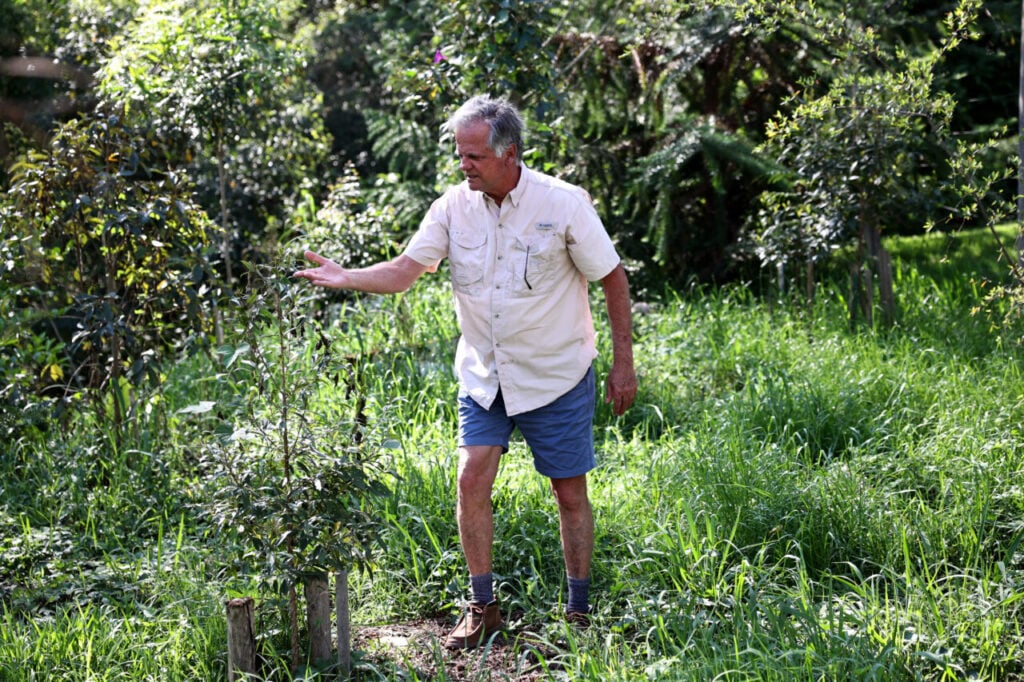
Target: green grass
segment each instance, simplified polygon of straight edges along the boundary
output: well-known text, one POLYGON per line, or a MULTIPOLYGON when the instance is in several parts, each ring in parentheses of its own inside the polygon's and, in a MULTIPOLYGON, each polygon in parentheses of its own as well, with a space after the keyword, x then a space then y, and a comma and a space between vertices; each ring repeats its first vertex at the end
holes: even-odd
MULTIPOLYGON (((1002 266, 985 257, 985 233, 893 240, 901 318, 893 330, 849 330, 842 287, 821 286, 814 307, 762 303, 742 289, 667 296, 635 320, 641 388, 637 405, 622 419, 598 408, 599 466, 590 479, 598 529, 593 588, 596 628, 568 638, 549 617, 565 597, 554 502, 520 442, 504 461, 495 490, 497 587, 504 604, 541 642, 519 644, 552 679, 629 680, 1024 680, 1024 391, 1019 330, 994 323, 979 302, 1002 266)), ((209 493, 201 456, 217 428, 223 429, 244 386, 201 357, 175 366, 132 443, 120 445, 83 419, 69 432, 15 433, 0 471, 0 680, 213 680, 225 675, 223 600, 228 596, 260 589, 249 567, 224 545, 202 512, 209 493), (183 414, 179 410, 206 399, 219 407, 206 414, 183 414)), ((445 287, 425 285, 400 298, 370 297, 339 312, 332 327, 342 354, 374 353, 364 376, 368 416, 391 438, 390 464, 400 476, 380 512, 384 533, 372 572, 353 575, 354 625, 407 621, 453 611, 468 589, 454 521, 454 383, 449 368, 456 330, 445 287)), ((273 679, 288 679, 279 596, 265 589, 258 594, 264 645, 273 679)), ((414 668, 364 667, 363 679, 420 679, 414 668)), ((309 410, 333 420, 342 396, 327 392, 309 410)), ((485 663, 472 679, 487 679, 485 663)), ((606 346, 597 370, 607 368, 606 346)))

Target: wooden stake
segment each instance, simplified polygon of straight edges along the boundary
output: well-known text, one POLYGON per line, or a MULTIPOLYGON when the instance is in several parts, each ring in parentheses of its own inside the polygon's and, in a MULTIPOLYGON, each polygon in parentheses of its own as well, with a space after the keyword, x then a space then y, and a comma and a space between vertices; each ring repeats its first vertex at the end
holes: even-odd
POLYGON ((347 679, 351 673, 351 643, 348 584, 348 570, 341 570, 336 573, 336 615, 338 662, 341 674, 347 679))
POLYGON ((313 665, 318 667, 327 663, 331 653, 330 606, 329 582, 326 573, 308 578, 305 583, 306 614, 308 631, 310 640, 310 660, 313 665))
POLYGON ((254 619, 254 601, 252 597, 233 598, 226 602, 227 635, 228 643, 228 680, 231 682, 256 673, 256 649, 254 619))

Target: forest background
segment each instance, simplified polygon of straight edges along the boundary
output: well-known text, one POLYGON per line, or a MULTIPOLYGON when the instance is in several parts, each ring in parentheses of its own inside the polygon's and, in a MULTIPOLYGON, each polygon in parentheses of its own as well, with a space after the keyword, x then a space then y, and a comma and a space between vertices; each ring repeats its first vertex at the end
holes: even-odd
MULTIPOLYGON (((647 545, 612 559, 622 577, 657 554, 669 558, 669 583, 634 602, 609 575, 607 604, 623 653, 598 662, 558 639, 517 652, 501 674, 523 677, 526 668, 593 679, 787 675, 955 679, 1021 676, 1021 547, 1019 320, 1021 290, 1018 170, 1021 6, 1010 1, 771 2, 262 2, 258 0, 0 0, 0 427, 4 435, 0 549, 0 669, 11 679, 118 679, 194 679, 223 674, 222 625, 205 610, 188 616, 165 607, 191 594, 257 593, 265 604, 262 644, 269 676, 306 675, 296 658, 296 598, 306 574, 358 567, 356 618, 434 617, 456 602, 462 581, 450 518, 429 516, 403 482, 428 477, 421 487, 448 501, 451 471, 427 476, 407 457, 409 448, 450 449, 447 366, 454 334, 440 280, 396 302, 298 288, 287 278, 308 246, 355 267, 396 254, 433 198, 460 176, 439 124, 473 93, 508 96, 528 118, 526 163, 587 187, 627 263, 638 304, 638 344, 654 376, 634 415, 621 423, 598 413, 609 461, 654 443, 685 458, 636 474, 639 487, 667 477, 684 492, 698 480, 719 492, 636 529, 647 545), (975 435, 986 455, 968 467, 987 499, 964 500, 965 530, 948 533, 959 473, 941 469, 938 483, 906 482, 939 464, 890 471, 885 485, 908 484, 934 528, 882 539, 880 528, 835 529, 791 514, 808 500, 769 497, 789 459, 869 479, 868 445, 918 449, 902 438, 943 421, 928 406, 896 410, 907 386, 890 372, 893 357, 914 366, 910 341, 929 347, 928 317, 971 331, 934 366, 1002 379, 1003 404, 987 406, 1002 430, 975 435), (697 409, 720 409, 728 393, 740 424, 713 435, 719 452, 762 451, 743 471, 702 461, 697 409), (771 617, 742 584, 755 577, 795 597, 771 617), (105 642, 106 672, 76 668, 60 652, 105 642), (964 606, 961 579, 983 583, 984 619, 964 606), (816 366, 807 374, 763 348, 769 339, 816 366), (687 600, 691 631, 666 616, 664 598, 687 600), (907 236, 932 245, 937 261, 910 263, 907 236), (119 644, 135 626, 154 642, 145 655, 119 644), (374 607, 385 574, 409 593, 374 607), (877 415, 850 401, 846 380, 864 390, 877 415), (796 351, 791 324, 820 342, 796 351), (770 645, 737 634, 771 627, 770 645), (705 618, 728 636, 694 635, 705 618), (920 607, 911 596, 920 579, 931 601, 920 607), (432 547, 429 571, 409 548, 432 547), (929 607, 958 621, 915 619, 929 607), (945 267, 966 253, 970 262, 951 274, 945 267), (712 473, 736 470, 737 481, 712 480, 712 473), (956 321, 931 306, 956 306, 956 321), (696 379, 682 359, 709 373, 696 379)), ((531 587, 508 584, 508 597, 530 629, 544 608, 531 587)), ((522 561, 552 551, 506 537, 522 561)), ((557 569, 535 566, 532 579, 558 586, 557 569)), ((419 661, 417 669, 458 678, 444 663, 419 661)))

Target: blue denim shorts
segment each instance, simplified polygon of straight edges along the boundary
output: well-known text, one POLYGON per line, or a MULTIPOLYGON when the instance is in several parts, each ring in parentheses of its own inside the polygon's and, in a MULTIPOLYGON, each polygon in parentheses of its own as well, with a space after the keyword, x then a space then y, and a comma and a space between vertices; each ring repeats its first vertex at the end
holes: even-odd
POLYGON ((508 452, 510 436, 517 427, 533 454, 535 470, 548 478, 568 478, 585 474, 596 466, 594 450, 593 420, 595 403, 595 376, 591 367, 578 385, 551 403, 540 408, 510 417, 506 413, 500 390, 489 410, 482 407, 466 394, 459 394, 459 446, 501 446, 504 452, 508 452))

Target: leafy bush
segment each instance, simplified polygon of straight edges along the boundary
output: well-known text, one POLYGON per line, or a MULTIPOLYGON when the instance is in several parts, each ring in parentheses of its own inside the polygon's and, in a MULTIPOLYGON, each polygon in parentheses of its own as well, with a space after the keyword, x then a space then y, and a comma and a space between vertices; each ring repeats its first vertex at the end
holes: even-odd
POLYGON ((177 146, 176 157, 183 167, 191 168, 203 205, 221 228, 218 241, 223 275, 228 285, 233 287, 238 256, 261 243, 270 219, 281 219, 298 191, 314 182, 323 147, 320 118, 314 112, 320 100, 308 91, 302 72, 303 54, 284 38, 284 25, 295 5, 248 0, 244 2, 164 0, 148 4, 114 44, 112 53, 100 73, 100 91, 105 98, 123 104, 133 120, 144 121, 177 146))
POLYGON ((328 195, 321 207, 317 208, 315 196, 307 194, 305 200, 292 215, 289 227, 289 235, 296 234, 306 248, 328 256, 347 267, 364 267, 392 257, 399 248, 396 224, 396 210, 390 206, 380 206, 365 196, 371 193, 361 187, 360 179, 354 167, 349 165, 340 179, 330 186, 328 195))
POLYGON ((942 223, 959 226, 991 217, 990 209, 1000 203, 992 190, 1009 176, 1009 167, 987 171, 982 160, 995 144, 994 138, 985 143, 962 141, 950 126, 957 103, 936 84, 936 72, 943 58, 969 37, 981 5, 976 0, 962 0, 943 18, 946 34, 941 43, 920 56, 882 42, 875 31, 858 22, 836 23, 831 13, 810 14, 809 23, 834 48, 835 58, 827 78, 807 79, 789 107, 770 122, 762 150, 785 168, 785 188, 762 193, 750 218, 752 248, 763 266, 776 267, 798 263, 807 267, 807 295, 813 296, 813 268, 842 247, 856 246, 856 263, 850 268, 850 318, 861 312, 869 325, 873 322, 874 281, 877 277, 878 297, 886 323, 895 322, 896 308, 891 260, 881 241, 882 231, 907 233, 942 223))
POLYGON ((3 377, 10 396, 12 383, 66 400, 81 396, 94 398, 95 413, 119 424, 130 415, 130 387, 159 379, 158 362, 168 350, 203 328, 205 317, 202 285, 209 223, 205 214, 194 204, 188 179, 166 166, 161 143, 147 132, 129 127, 116 112, 98 112, 93 118, 65 123, 45 152, 33 152, 15 168, 14 182, 2 205, 4 268, 2 287, 6 315, 19 324, 3 327, 3 349, 10 366, 29 370, 3 377))
POLYGON ((384 522, 376 511, 375 501, 388 493, 381 435, 387 423, 386 413, 372 423, 368 419, 366 389, 362 379, 364 358, 340 356, 321 328, 307 316, 309 301, 305 288, 271 267, 249 266, 249 294, 239 302, 241 327, 237 347, 222 349, 225 368, 238 392, 230 404, 200 403, 183 411, 202 414, 216 408, 225 416, 217 420, 202 461, 208 493, 204 513, 222 537, 224 558, 240 567, 242 574, 258 574, 264 587, 283 587, 288 596, 288 618, 293 662, 298 660, 297 586, 310 579, 369 565, 384 522), (346 387, 340 396, 332 390, 339 384, 346 387))

